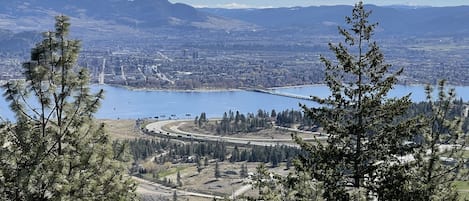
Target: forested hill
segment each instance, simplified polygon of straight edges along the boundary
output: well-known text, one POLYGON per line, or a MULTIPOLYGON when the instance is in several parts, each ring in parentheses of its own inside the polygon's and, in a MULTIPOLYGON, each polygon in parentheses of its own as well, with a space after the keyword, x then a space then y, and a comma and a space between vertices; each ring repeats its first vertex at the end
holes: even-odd
MULTIPOLYGON (((10 0, 6 1, 0 1, 0 28, 16 31, 29 30, 41 30, 45 28, 49 28, 53 20, 53 16, 64 14, 70 16, 75 27, 79 27, 100 32, 119 32, 123 34, 131 33, 133 31, 152 32, 148 30, 171 27, 172 28, 196 29, 199 28, 222 29, 232 29, 243 28, 244 24, 240 22, 223 18, 207 13, 199 11, 188 5, 179 3, 172 3, 167 0, 63 0, 10 0)), ((84 30, 77 29, 75 32, 79 32, 84 30)))
POLYGON ((85 15, 90 17, 105 18, 114 18, 118 21, 123 20, 127 18, 131 18, 142 21, 143 24, 154 25, 168 24, 168 18, 177 18, 181 20, 198 21, 202 21, 206 19, 207 15, 196 10, 188 5, 182 4, 173 4, 165 0, 135 0, 131 1, 127 0, 82 0, 78 1, 74 0, 34 0, 24 1, 12 0, 10 1, 2 1, 2 6, 1 11, 13 14, 24 15, 34 14, 33 9, 38 13, 42 11, 61 12, 65 12, 70 15, 85 15))
MULTIPOLYGON (((366 5, 367 9, 372 10, 373 13, 370 18, 370 22, 379 22, 378 33, 384 33, 388 35, 442 35, 450 34, 454 36, 456 34, 465 35, 469 35, 469 6, 447 7, 411 7, 403 6, 383 7, 371 5, 366 5)), ((277 8, 261 9, 229 9, 201 8, 199 10, 217 15, 240 20, 258 25, 263 27, 274 28, 305 29, 312 30, 317 33, 334 34, 337 32, 337 25, 344 26, 344 13, 349 13, 353 6, 313 6, 311 7, 277 8)))
POLYGON ((39 39, 41 35, 37 32, 31 31, 25 31, 17 33, 15 33, 9 30, 0 29, 0 44, 1 50, 6 51, 19 51, 23 50, 24 52, 24 48, 27 47, 31 46, 39 39))
POLYGON ((100 19, 113 19, 118 23, 124 23, 135 24, 136 21, 140 22, 141 26, 157 26, 166 25, 170 23, 171 18, 189 22, 206 20, 207 15, 185 4, 173 4, 165 0, 82 0, 78 1, 74 0, 33 0, 25 1, 11 0, 9 1, 2 1, 2 11, 13 15, 25 16, 49 12, 65 13, 65 14, 78 17, 85 16, 100 19))

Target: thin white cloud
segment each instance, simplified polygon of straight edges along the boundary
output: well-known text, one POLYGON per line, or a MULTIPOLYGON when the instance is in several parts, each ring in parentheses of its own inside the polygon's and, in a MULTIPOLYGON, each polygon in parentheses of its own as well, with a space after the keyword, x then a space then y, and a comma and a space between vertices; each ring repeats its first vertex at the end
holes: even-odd
POLYGON ((235 2, 231 3, 225 4, 219 4, 215 6, 221 8, 234 9, 239 9, 252 8, 254 7, 246 4, 233 3, 235 2))
POLYGON ((190 5, 193 6, 195 8, 207 8, 212 7, 208 5, 204 5, 196 4, 194 5, 190 5))

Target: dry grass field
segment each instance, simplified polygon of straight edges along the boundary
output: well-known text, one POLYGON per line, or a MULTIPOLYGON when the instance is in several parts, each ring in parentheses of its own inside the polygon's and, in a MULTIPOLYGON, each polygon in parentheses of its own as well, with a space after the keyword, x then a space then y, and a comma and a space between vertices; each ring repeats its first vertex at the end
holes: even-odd
MULTIPOLYGON (((208 165, 198 174, 196 166, 194 163, 157 165, 148 159, 142 164, 145 166, 149 164, 153 166, 158 166, 160 179, 167 178, 174 182, 177 180, 177 172, 179 169, 181 176, 182 186, 171 190, 182 191, 198 192, 211 195, 222 195, 229 196, 243 187, 249 184, 249 180, 240 178, 239 174, 242 163, 219 162, 221 177, 217 179, 214 175, 215 161, 210 161, 208 165)), ((143 135, 137 126, 135 120, 97 120, 101 123, 105 123, 106 130, 113 139, 122 140, 120 139, 152 138, 149 136, 143 135)), ((231 137, 247 138, 286 139, 291 138, 291 131, 284 131, 273 129, 264 130, 254 133, 240 133, 229 136, 231 137)), ((171 127, 179 125, 179 129, 189 132, 193 132, 214 135, 216 134, 196 127, 190 120, 186 122, 175 122, 164 127, 165 130, 170 130, 171 127)), ((172 194, 167 192, 165 194, 155 189, 151 188, 144 189, 139 187, 138 192, 148 200, 158 200, 164 194, 163 198, 167 200, 172 200, 172 194)), ((460 201, 468 197, 469 187, 466 182, 458 181, 454 183, 460 194, 460 201)), ((209 201, 214 199, 191 196, 187 196, 182 193, 178 195, 178 200, 199 201, 209 201)), ((285 164, 281 164, 280 167, 268 170, 281 174, 286 174, 288 170, 284 170, 285 164)), ((245 163, 248 167, 248 172, 255 172, 259 163, 245 163)), ((256 195, 256 189, 249 188, 247 191, 242 193, 242 195, 256 195)), ((151 173, 144 176, 151 180, 152 178, 151 173)), ((311 134, 301 134, 302 137, 307 137, 311 134)))
POLYGON ((108 132, 113 139, 133 139, 137 138, 144 137, 135 126, 137 121, 133 120, 115 120, 103 119, 105 120, 100 119, 99 121, 98 119, 98 123, 104 123, 106 131, 108 132))
MULTIPOLYGON (((208 164, 198 174, 195 163, 179 163, 173 164, 169 162, 162 165, 157 164, 152 161, 153 156, 143 161, 139 162, 148 170, 157 170, 157 177, 161 180, 165 179, 169 180, 173 183, 177 183, 177 172, 179 171, 181 175, 182 186, 172 190, 180 191, 197 192, 210 195, 217 195, 223 197, 227 197, 236 192, 242 195, 255 195, 256 191, 249 187, 250 180, 241 178, 240 173, 242 163, 248 166, 248 172, 254 173, 259 163, 252 163, 240 162, 236 163, 224 162, 219 162, 220 178, 215 178, 215 160, 210 160, 208 164)), ((111 138, 119 140, 141 138, 156 138, 141 133, 140 128, 136 126, 136 120, 99 120, 100 123, 105 123, 105 129, 110 134, 111 138)), ((230 137, 248 138, 283 139, 291 139, 291 131, 283 131, 272 128, 254 133, 246 134, 239 133, 234 135, 230 135, 230 137)), ((164 193, 152 188, 139 188, 138 192, 149 200, 161 198, 162 195, 165 199, 172 200, 172 195, 167 191, 164 193)), ((206 134, 215 134, 208 132, 204 132, 193 126, 191 121, 185 122, 176 122, 163 126, 165 130, 178 125, 179 129, 206 134)), ((178 200, 202 201, 214 199, 191 196, 187 196, 182 193, 178 194, 178 200)), ((285 164, 281 164, 278 168, 270 169, 270 171, 286 175, 285 164)), ((149 180, 154 180, 154 176, 151 172, 142 176, 149 180)), ((309 134, 301 134, 306 137, 309 134)))

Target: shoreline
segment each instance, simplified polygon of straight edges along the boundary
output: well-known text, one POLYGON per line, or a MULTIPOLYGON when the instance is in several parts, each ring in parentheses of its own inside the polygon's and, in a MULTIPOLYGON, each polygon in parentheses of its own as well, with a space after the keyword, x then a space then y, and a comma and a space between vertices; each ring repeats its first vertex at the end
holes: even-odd
MULTIPOLYGON (((127 89, 133 91, 144 91, 153 92, 151 91, 160 92, 171 92, 194 93, 200 93, 221 92, 229 92, 246 91, 246 89, 240 88, 208 88, 186 89, 166 89, 147 87, 134 87, 121 85, 111 84, 100 84, 94 83, 89 86, 107 86, 120 88, 127 89)), ((305 84, 301 85, 296 85, 284 86, 272 87, 264 88, 269 90, 286 89, 290 89, 308 87, 323 87, 328 85, 326 84, 305 84)), ((394 86, 415 87, 425 87, 427 84, 399 84, 394 86)), ((469 86, 459 85, 446 85, 447 88, 465 87, 469 87, 469 86)), ((434 87, 437 85, 430 85, 434 87)))
POLYGON ((214 92, 218 92, 245 91, 242 89, 231 89, 225 88, 227 89, 221 88, 208 88, 188 89, 165 89, 146 87, 140 87, 142 88, 136 87, 127 86, 112 84, 100 84, 94 83, 90 85, 93 86, 107 86, 119 88, 127 89, 131 91, 139 91, 158 92, 179 92, 190 93, 192 92, 197 93, 214 92))

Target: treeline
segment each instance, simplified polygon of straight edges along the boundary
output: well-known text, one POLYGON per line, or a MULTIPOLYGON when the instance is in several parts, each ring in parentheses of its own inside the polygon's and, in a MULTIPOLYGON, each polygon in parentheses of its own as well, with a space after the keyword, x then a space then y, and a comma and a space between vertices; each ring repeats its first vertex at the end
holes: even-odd
MULTIPOLYGON (((214 121, 214 123, 209 123, 205 113, 201 113, 200 117, 198 116, 195 118, 194 123, 197 127, 211 131, 215 131, 218 135, 255 132, 260 130, 272 128, 273 126, 290 127, 288 128, 294 127, 300 130, 315 131, 320 127, 319 122, 310 118, 301 110, 286 110, 279 112, 272 110, 270 113, 259 109, 256 114, 248 113, 246 115, 242 114, 238 111, 235 112, 231 111, 225 112, 221 120, 214 121)), ((431 111, 430 109, 431 105, 427 102, 421 102, 417 103, 412 103, 406 114, 400 117, 404 119, 418 116, 419 115, 429 115, 431 111)), ((448 111, 450 117, 455 117, 464 115, 469 104, 461 99, 454 101, 454 107, 448 111)), ((465 118, 463 121, 463 131, 465 132, 469 131, 469 118, 465 118)))
MULTIPOLYGON (((431 115, 432 111, 431 107, 433 106, 428 102, 420 102, 418 103, 413 103, 408 109, 407 113, 401 118, 406 119, 419 116, 420 115, 427 116, 431 115)), ((446 112, 449 118, 462 117, 460 116, 468 115, 466 114, 465 113, 468 106, 469 108, 469 104, 468 102, 464 102, 461 98, 457 100, 453 101, 452 108, 449 108, 446 112)), ((469 118, 463 118, 462 127, 462 128, 465 134, 469 131, 469 118)), ((438 102, 434 102, 433 104, 439 104, 438 102)))
POLYGON ((230 110, 229 112, 224 112, 222 119, 213 123, 215 124, 209 124, 205 117, 205 113, 202 113, 199 119, 198 115, 195 119, 195 123, 198 127, 206 129, 212 131, 216 131, 217 134, 232 134, 239 133, 256 132, 260 130, 271 128, 273 126, 272 122, 274 117, 270 116, 268 112, 262 110, 258 110, 257 114, 249 113, 245 115, 239 113, 239 111, 234 112, 230 110))
POLYGON ((316 122, 304 115, 302 111, 292 110, 285 110, 278 113, 273 109, 270 113, 263 110, 258 110, 256 114, 248 113, 246 115, 242 114, 238 111, 234 112, 230 110, 230 111, 224 113, 221 120, 214 121, 214 123, 209 123, 205 113, 201 113, 200 117, 196 115, 194 122, 196 126, 210 131, 214 131, 218 134, 230 134, 243 133, 256 132, 260 130, 273 128, 273 126, 292 127, 296 124, 298 129, 307 130, 317 128, 316 122))
POLYGON ((193 142, 185 144, 173 142, 168 139, 157 140, 153 139, 135 139, 125 141, 129 146, 134 160, 141 160, 153 156, 155 156, 154 162, 161 164, 168 162, 178 163, 176 162, 197 163, 202 158, 218 159, 216 161, 223 161, 228 160, 231 162, 240 162, 244 161, 251 162, 258 162, 271 163, 274 167, 283 162, 289 162, 301 152, 298 148, 284 145, 268 146, 258 146, 252 145, 249 147, 245 147, 239 148, 238 146, 230 147, 223 142, 193 142))
POLYGON ((193 142, 186 144, 179 143, 171 141, 168 139, 157 140, 153 139, 135 139, 133 140, 127 140, 126 143, 128 143, 132 156, 135 161, 145 159, 151 156, 156 156, 154 161, 159 163, 172 162, 194 162, 193 156, 197 156, 208 157, 222 161, 224 161, 226 156, 227 150, 226 144, 223 142, 209 142, 203 143, 193 142))
POLYGON ((277 167, 279 163, 283 162, 287 162, 288 168, 291 164, 292 159, 293 159, 300 154, 300 150, 294 147, 283 145, 278 145, 274 146, 255 146, 250 149, 244 149, 241 151, 236 145, 231 152, 230 159, 229 157, 230 162, 240 162, 244 161, 251 162, 258 162, 271 163, 272 167, 277 167))
POLYGON ((285 110, 276 114, 276 119, 275 123, 277 126, 288 127, 293 127, 294 125, 298 125, 297 129, 304 130, 313 130, 317 128, 318 127, 318 123, 307 116, 305 115, 303 111, 295 110, 285 110))
POLYGON ((161 153, 170 146, 170 144, 169 140, 159 140, 139 139, 136 139, 132 140, 125 140, 125 142, 124 143, 129 145, 129 149, 134 161, 142 160, 147 158, 158 153, 161 153))

